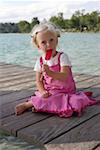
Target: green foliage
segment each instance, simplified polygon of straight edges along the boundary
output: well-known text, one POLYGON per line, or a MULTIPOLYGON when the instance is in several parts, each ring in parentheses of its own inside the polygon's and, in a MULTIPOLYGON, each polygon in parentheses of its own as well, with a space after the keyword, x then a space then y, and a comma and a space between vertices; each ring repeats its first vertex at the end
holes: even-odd
POLYGON ((18 28, 17 24, 13 23, 0 23, 0 33, 14 33, 19 32, 19 28, 18 28))
POLYGON ((31 29, 37 24, 41 23, 40 22, 37 17, 34 17, 32 20, 31 25, 31 29))
POLYGON ((63 29, 65 28, 65 22, 63 17, 63 13, 58 13, 58 18, 57 16, 53 16, 50 18, 50 22, 52 22, 56 25, 63 29))
POLYGON ((59 13, 58 16, 54 16, 50 18, 50 21, 56 24, 57 25, 58 25, 63 29, 66 31, 76 32, 77 31, 83 32, 84 31, 92 31, 96 32, 100 31, 100 12, 96 11, 94 11, 91 13, 90 14, 88 13, 85 14, 85 9, 84 9, 80 11, 78 10, 79 11, 74 11, 76 12, 72 15, 71 19, 64 19, 63 17, 63 12, 60 16, 62 16, 62 17, 59 18, 59 17, 59 13))
MULTIPOLYGON (((58 26, 63 30, 69 32, 85 32, 87 31, 100 32, 100 12, 98 11, 94 11, 90 13, 85 13, 85 9, 84 9, 80 11, 78 11, 80 10, 76 11, 75 12, 71 17, 70 19, 64 19, 63 14, 62 12, 59 12, 57 16, 53 16, 48 20, 50 21, 57 25, 58 26)), ((20 23, 0 23, 0 33, 18 33, 16 32, 25 33, 29 33, 34 26, 34 25, 39 24, 40 20, 39 22, 38 17, 34 17, 31 21, 31 23, 28 22, 24 20, 19 22, 20 23)))
POLYGON ((26 21, 20 21, 18 24, 19 31, 22 33, 29 33, 31 29, 30 24, 26 21))

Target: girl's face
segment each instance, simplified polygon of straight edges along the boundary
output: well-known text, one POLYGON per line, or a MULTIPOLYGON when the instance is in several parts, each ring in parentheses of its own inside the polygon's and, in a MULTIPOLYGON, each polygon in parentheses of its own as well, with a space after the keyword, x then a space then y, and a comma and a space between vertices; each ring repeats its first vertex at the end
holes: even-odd
POLYGON ((53 31, 45 30, 47 31, 42 31, 37 34, 36 40, 38 48, 41 49, 45 54, 48 49, 52 49, 53 50, 52 55, 53 57, 55 55, 56 51, 56 47, 58 42, 58 38, 56 34, 57 33, 51 32, 53 31))

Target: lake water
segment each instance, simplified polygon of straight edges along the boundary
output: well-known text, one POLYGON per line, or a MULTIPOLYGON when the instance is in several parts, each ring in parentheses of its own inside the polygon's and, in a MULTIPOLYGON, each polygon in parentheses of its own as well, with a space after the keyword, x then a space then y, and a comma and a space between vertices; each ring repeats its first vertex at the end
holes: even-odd
MULTIPOLYGON (((73 69, 74 72, 91 74, 92 75, 100 75, 100 33, 64 33, 66 34, 62 34, 62 36, 59 40, 58 50, 66 52, 69 56, 70 59, 72 63, 73 69)), ((0 34, 0 62, 3 62, 15 64, 20 64, 26 66, 33 67, 37 57, 39 56, 37 48, 33 47, 31 43, 31 39, 29 34, 0 34)))
MULTIPOLYGON (((68 54, 73 66, 73 71, 79 73, 84 73, 94 75, 100 75, 100 33, 64 33, 60 39, 59 40, 58 50, 60 50, 65 52, 68 54)), ((25 66, 33 67, 37 57, 39 56, 38 51, 35 47, 33 47, 31 43, 31 39, 29 34, 0 34, 0 62, 10 63, 13 64, 17 64, 25 66)), ((10 136, 6 136, 0 133, 0 150, 29 150, 34 149, 34 144, 33 146, 14 137, 10 136)))

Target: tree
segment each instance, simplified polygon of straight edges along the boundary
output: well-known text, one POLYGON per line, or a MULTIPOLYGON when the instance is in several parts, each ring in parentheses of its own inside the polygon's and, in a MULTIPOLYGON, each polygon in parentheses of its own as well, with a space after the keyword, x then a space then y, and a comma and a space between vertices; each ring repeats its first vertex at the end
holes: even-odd
MULTIPOLYGON (((73 31, 71 32, 80 31, 92 31, 96 32, 100 31, 100 12, 98 11, 94 11, 90 13, 85 13, 85 9, 84 9, 80 11, 79 10, 75 11, 75 12, 70 19, 64 19, 63 14, 62 12, 59 12, 57 16, 53 16, 48 20, 50 21, 57 25, 58 26, 62 29, 66 30, 67 31, 73 31)), ((34 26, 35 25, 40 23, 40 20, 39 22, 38 17, 34 17, 31 22, 31 23, 28 22, 24 20, 19 22, 20 23, 0 23, 0 33, 18 33, 16 32, 27 33, 31 31, 31 30, 34 26)))
POLYGON ((17 24, 13 23, 0 23, 0 33, 14 33, 19 32, 19 30, 17 24))
POLYGON ((29 22, 22 20, 24 21, 20 21, 18 24, 19 31, 22 33, 29 33, 31 29, 30 27, 30 23, 27 23, 29 22))
POLYGON ((52 16, 50 19, 50 21, 54 23, 56 25, 62 28, 63 29, 65 29, 65 24, 63 16, 63 13, 59 12, 61 13, 58 13, 58 16, 52 16))
POLYGON ((40 22, 38 19, 38 17, 34 17, 32 20, 31 25, 31 29, 37 24, 41 23, 40 22))
POLYGON ((71 22, 71 26, 72 28, 76 28, 78 31, 80 27, 80 21, 79 17, 73 14, 70 21, 71 22))
POLYGON ((85 21, 85 17, 84 12, 85 14, 85 9, 84 9, 80 11, 78 10, 79 11, 75 11, 75 12, 72 16, 71 18, 72 26, 78 30, 82 32, 83 31, 84 31, 85 26, 86 28, 85 21))

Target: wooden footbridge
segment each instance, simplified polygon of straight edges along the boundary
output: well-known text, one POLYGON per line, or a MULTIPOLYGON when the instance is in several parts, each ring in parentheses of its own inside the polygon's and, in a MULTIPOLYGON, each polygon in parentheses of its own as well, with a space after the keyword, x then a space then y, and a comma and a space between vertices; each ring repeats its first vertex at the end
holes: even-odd
MULTIPOLYGON (((16 116, 14 112, 14 107, 19 103, 27 100, 30 96, 34 95, 34 90, 36 89, 35 84, 35 75, 33 69, 34 68, 23 67, 23 66, 0 63, 0 130, 4 131, 4 132, 17 137, 32 144, 36 144, 38 148, 42 149, 53 150, 100 150, 100 104, 88 107, 85 111, 81 117, 78 117, 74 116, 70 118, 61 118, 57 116, 51 114, 41 113, 32 113, 31 109, 19 116, 16 116)), ((76 80, 77 90, 89 91, 87 90, 90 90, 94 92, 93 98, 94 96, 96 99, 100 99, 100 76, 93 76, 85 74, 74 74, 75 82, 76 80)))

